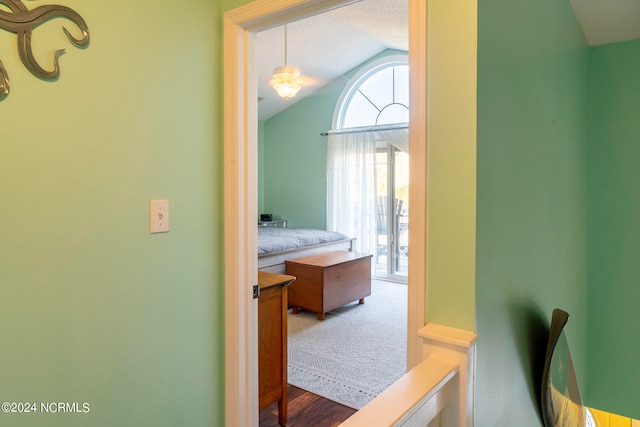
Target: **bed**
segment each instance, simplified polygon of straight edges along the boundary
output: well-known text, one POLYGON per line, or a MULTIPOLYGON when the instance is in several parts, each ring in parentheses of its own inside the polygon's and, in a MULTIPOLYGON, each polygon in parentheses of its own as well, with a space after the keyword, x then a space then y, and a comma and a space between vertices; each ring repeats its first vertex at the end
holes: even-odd
POLYGON ((263 271, 283 274, 285 270, 285 260, 336 250, 353 250, 353 239, 341 233, 326 230, 273 227, 258 227, 258 268, 263 271))

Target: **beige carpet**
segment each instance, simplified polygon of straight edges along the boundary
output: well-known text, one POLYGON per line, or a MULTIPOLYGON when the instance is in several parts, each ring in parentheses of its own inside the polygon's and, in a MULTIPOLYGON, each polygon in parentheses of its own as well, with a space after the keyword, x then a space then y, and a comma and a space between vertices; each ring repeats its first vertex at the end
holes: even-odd
POLYGON ((355 302, 327 313, 324 321, 318 321, 316 313, 301 311, 298 315, 288 314, 288 363, 288 382, 293 385, 358 410, 406 373, 406 322, 407 286, 403 284, 372 280, 372 296, 365 298, 365 304, 361 305, 355 302))

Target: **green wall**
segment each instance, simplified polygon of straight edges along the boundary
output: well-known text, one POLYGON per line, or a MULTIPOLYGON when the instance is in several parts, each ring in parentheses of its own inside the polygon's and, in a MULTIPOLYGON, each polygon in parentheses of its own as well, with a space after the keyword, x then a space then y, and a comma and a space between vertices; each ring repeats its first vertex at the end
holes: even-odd
POLYGON ((264 169, 261 175, 264 194, 264 212, 273 214, 275 218, 286 219, 290 228, 309 228, 326 229, 326 138, 319 134, 331 128, 331 121, 336 101, 344 85, 342 81, 338 80, 297 102, 285 110, 266 120, 264 124, 264 136, 263 161, 260 162, 264 169))
POLYGON ((36 29, 32 36, 37 59, 49 70, 54 49, 67 48, 60 60, 61 76, 57 82, 45 82, 31 75, 19 61, 15 34, 0 31, 0 56, 11 79, 11 94, 1 103, 0 170, 0 338, 0 400, 12 402, 88 402, 91 408, 88 414, 0 414, 0 424, 15 426, 204 426, 224 424, 222 209, 222 85, 221 68, 222 24, 220 3, 205 0, 194 0, 186 8, 166 0, 93 2, 66 0, 61 3, 81 13, 91 30, 91 45, 82 51, 66 41, 59 26, 64 24, 75 34, 76 28, 66 20, 55 19, 36 29), (148 200, 156 198, 170 199, 171 231, 165 234, 148 234, 148 200))
POLYGON ((571 317, 566 329, 581 389, 586 389, 587 318, 586 157, 588 133, 588 47, 569 3, 544 0, 539 2, 503 0, 479 3, 478 64, 477 262, 476 301, 478 334, 475 421, 477 426, 541 426, 538 411, 541 371, 552 309, 559 307, 569 312, 571 317))
MULTIPOLYGON (((244 4, 249 0, 195 1, 182 9, 165 0, 101 3, 64 0, 85 18, 93 36, 88 50, 74 49, 60 32, 60 20, 51 20, 33 33, 35 55, 47 69, 52 50, 66 48, 58 82, 44 82, 31 75, 19 61, 15 34, 0 31, 1 58, 11 78, 11 95, 0 103, 2 130, 0 140, 0 260, 0 337, 0 400, 20 402, 89 402, 89 414, 0 414, 0 424, 61 426, 222 425, 224 413, 222 154, 222 11, 244 4), (148 235, 148 199, 169 198, 171 209, 171 232, 148 235)), ((505 1, 479 3, 476 291, 478 346, 475 425, 537 425, 536 356, 554 306, 571 312, 568 334, 583 391, 588 387, 587 404, 640 418, 631 396, 639 374, 633 368, 640 350, 633 339, 624 340, 616 323, 633 332, 634 270, 634 196, 637 123, 638 42, 591 49, 590 65, 585 42, 568 3, 505 1), (589 347, 586 333, 587 211, 589 215, 589 347), (606 352, 611 337, 619 339, 626 351, 606 352), (593 73, 590 86, 586 78, 589 64, 593 73), (587 88, 594 98, 588 105, 587 88)), ((260 207, 290 220, 292 226, 324 226, 324 179, 324 140, 318 133, 329 127, 340 86, 312 96, 330 107, 312 122, 291 111, 264 124, 264 132, 276 139, 263 142, 265 183, 273 179, 274 187, 265 186, 260 207), (272 193, 287 178, 300 185, 278 195, 272 193), (282 131, 297 148, 279 145, 282 131), (311 169, 318 180, 309 183, 300 177, 311 169), (304 146, 314 147, 314 156, 301 153, 304 146), (268 168, 272 164, 287 164, 291 170, 268 168)), ((439 304, 446 280, 433 280, 429 304, 439 304)), ((456 326, 450 315, 442 314, 433 320, 456 326)), ((429 184, 443 185, 436 175, 429 184)))
MULTIPOLYGON (((263 169, 259 174, 261 179, 260 188, 263 192, 263 208, 266 213, 272 213, 275 218, 287 219, 289 227, 326 229, 326 174, 327 138, 319 134, 332 128, 333 113, 341 93, 351 77, 366 64, 382 57, 406 53, 394 50, 387 50, 379 54, 322 88, 266 120, 261 128, 264 135, 259 138, 262 143, 259 153, 259 164, 263 169)), ((304 87, 300 93, 304 95, 304 87)))
POLYGON ((640 322, 637 312, 640 299, 638 260, 640 253, 640 223, 637 218, 640 207, 640 191, 638 185, 640 181, 640 146, 637 141, 640 130, 640 40, 591 48, 590 60, 591 80, 589 167, 588 183, 590 195, 589 212, 589 285, 588 402, 597 408, 640 419, 640 408, 637 397, 640 380, 640 342, 637 338, 640 322))

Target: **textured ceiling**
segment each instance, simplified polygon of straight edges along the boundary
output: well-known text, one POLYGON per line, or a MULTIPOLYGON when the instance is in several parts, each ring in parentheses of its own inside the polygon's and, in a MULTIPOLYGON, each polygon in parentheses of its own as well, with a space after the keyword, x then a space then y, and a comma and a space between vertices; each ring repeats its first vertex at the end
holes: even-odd
MULTIPOLYGON (((370 58, 388 48, 403 50, 408 50, 408 0, 362 0, 356 3, 316 16, 288 24, 288 64, 298 66, 306 82, 296 97, 286 100, 280 98, 269 84, 274 68, 284 65, 284 26, 257 33, 257 63, 259 108, 259 119, 264 120, 286 108, 370 58)), ((593 46, 636 39, 640 39, 640 0, 569 0, 589 44, 593 46)))
POLYGON ((407 0, 363 0, 357 3, 337 9, 309 18, 288 24, 288 65, 298 66, 306 82, 296 97, 286 100, 280 98, 269 84, 274 68, 284 65, 284 26, 257 33, 257 62, 259 109, 259 119, 263 120, 286 108, 375 55, 389 48, 408 51, 408 21, 407 0))

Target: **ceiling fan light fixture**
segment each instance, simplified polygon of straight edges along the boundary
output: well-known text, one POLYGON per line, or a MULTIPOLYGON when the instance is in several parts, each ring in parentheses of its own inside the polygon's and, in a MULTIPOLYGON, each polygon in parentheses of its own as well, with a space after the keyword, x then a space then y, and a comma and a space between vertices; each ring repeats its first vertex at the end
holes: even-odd
POLYGON ((300 72, 297 67, 285 65, 274 69, 272 85, 280 97, 288 99, 296 95, 301 88, 302 79, 300 77, 300 72))
POLYGON ((282 98, 288 99, 296 95, 301 88, 303 81, 300 77, 300 71, 297 67, 288 65, 287 60, 287 26, 285 23, 284 28, 284 66, 281 66, 274 69, 273 76, 271 83, 274 88, 282 98))

